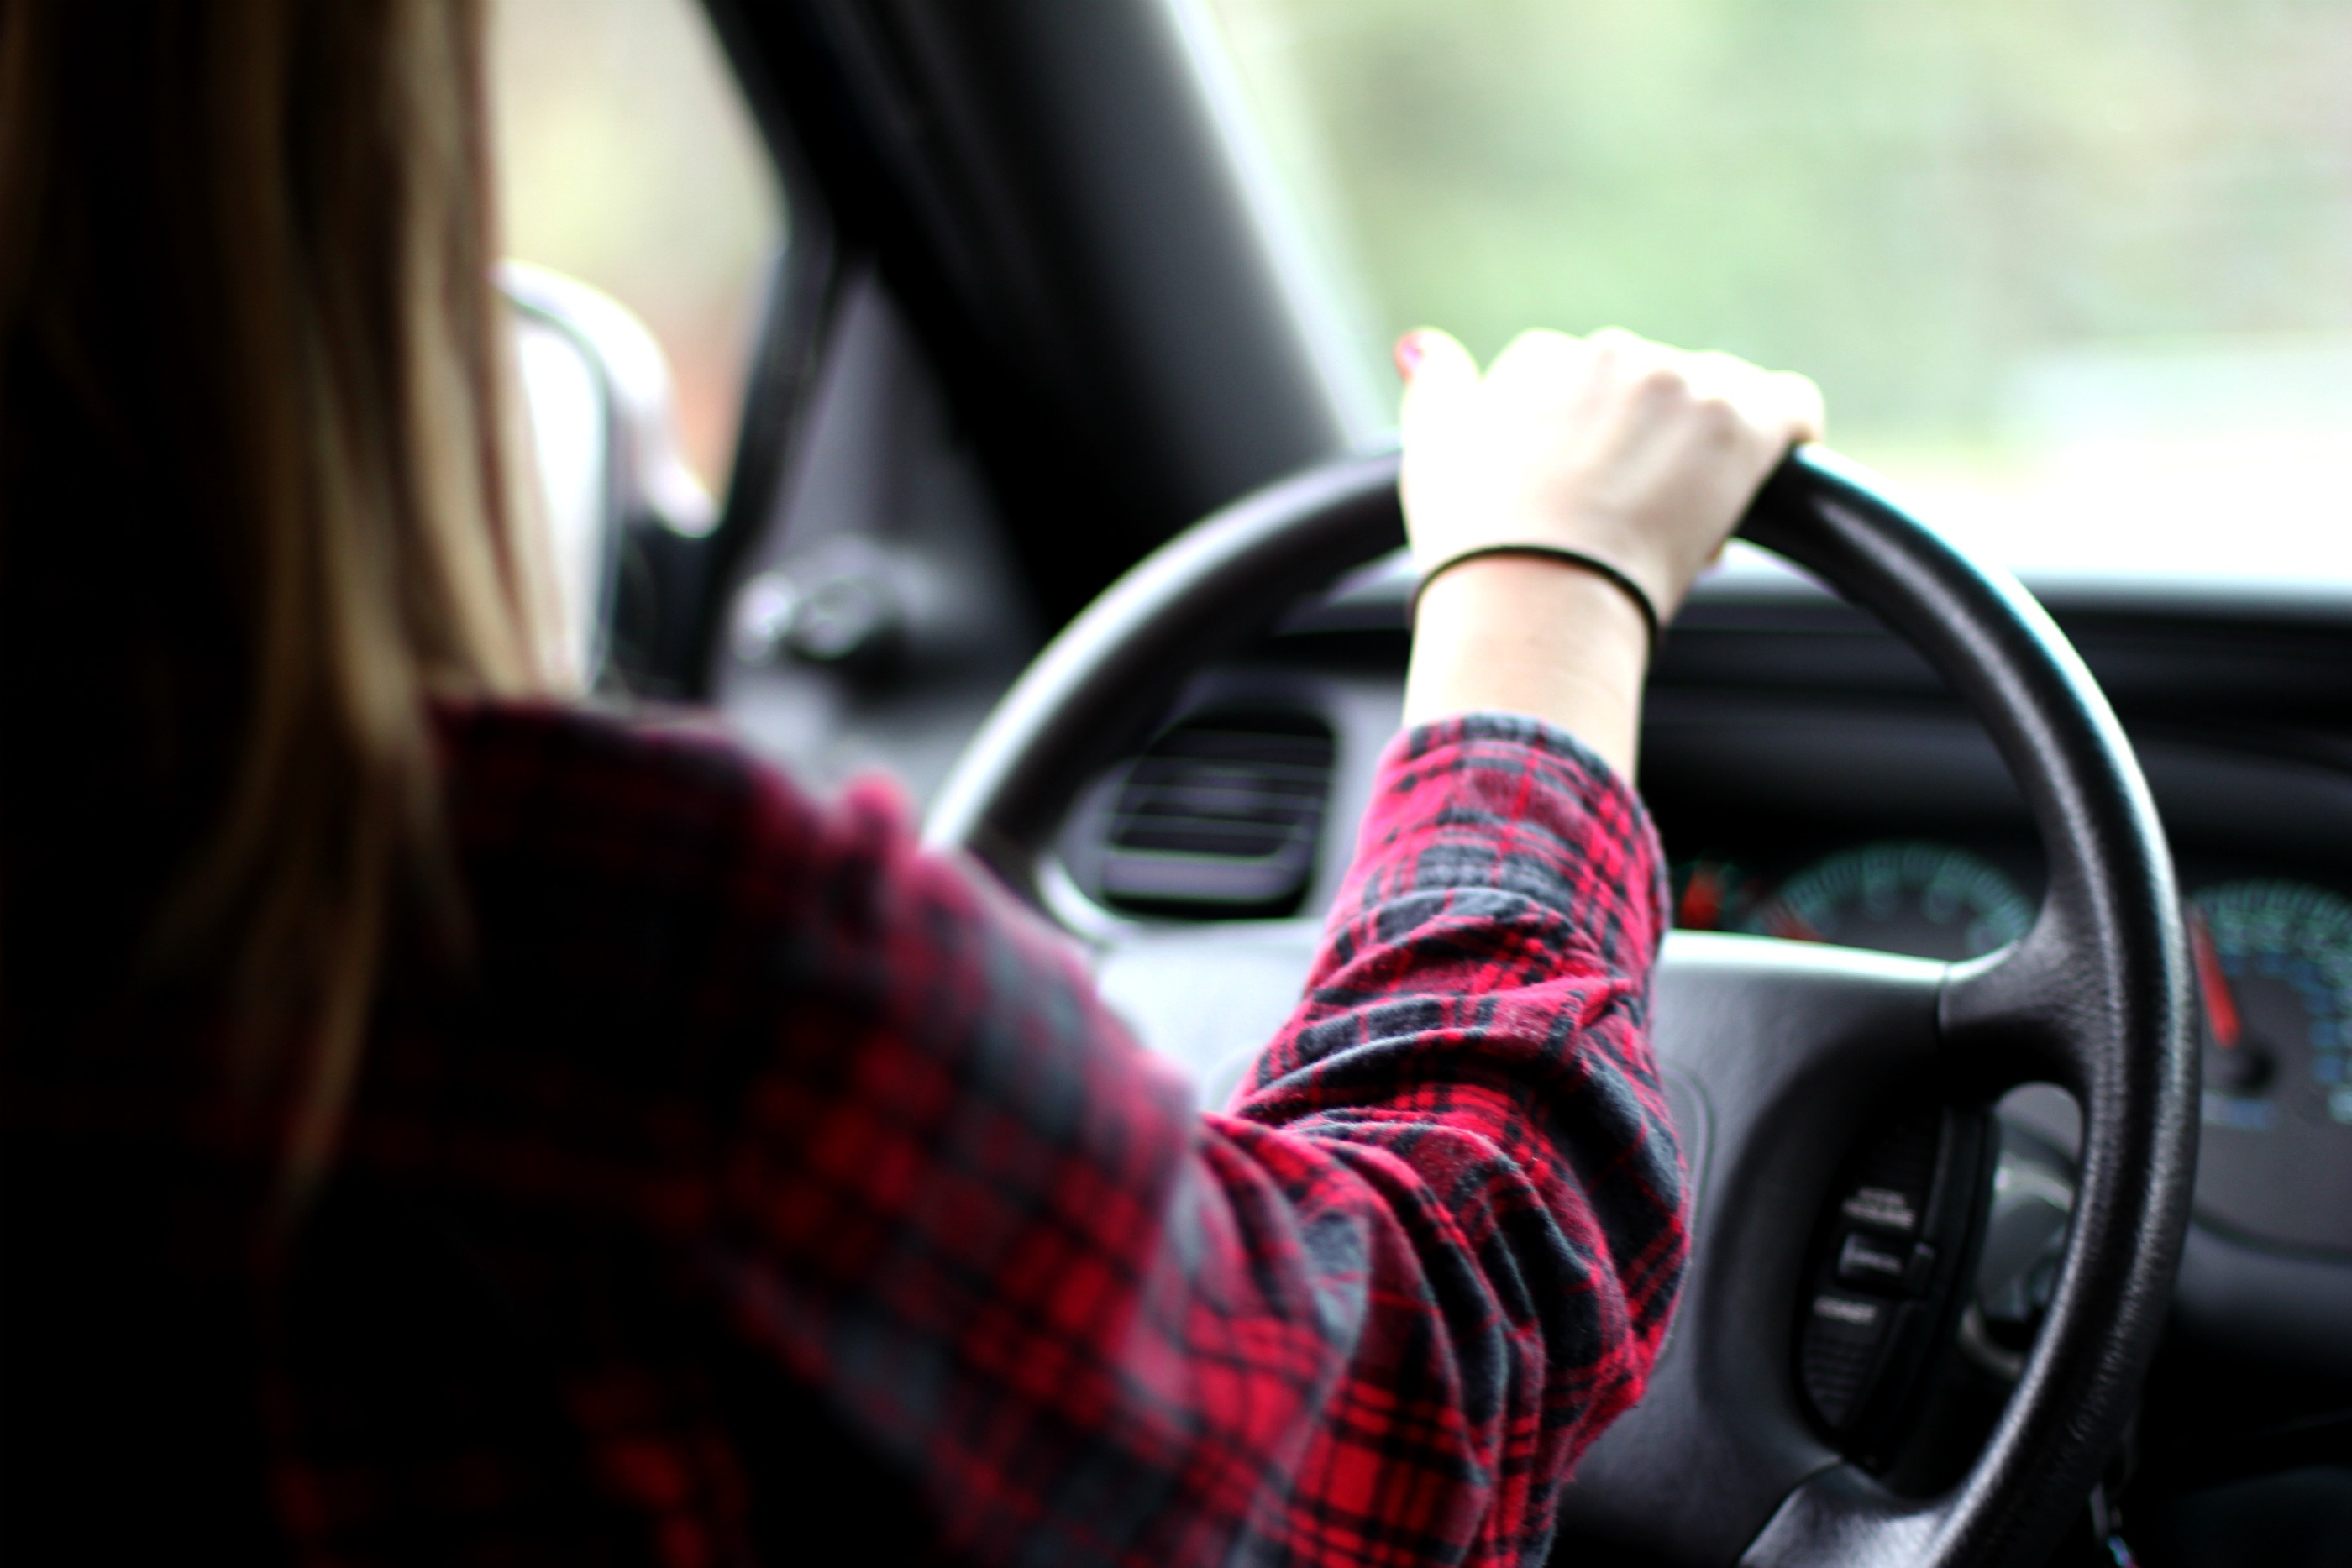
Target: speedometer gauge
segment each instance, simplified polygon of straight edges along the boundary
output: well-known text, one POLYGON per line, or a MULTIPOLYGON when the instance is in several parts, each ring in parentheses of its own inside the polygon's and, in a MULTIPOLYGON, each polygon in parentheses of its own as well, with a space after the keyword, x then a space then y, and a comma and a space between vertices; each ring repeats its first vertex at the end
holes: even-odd
POLYGON ((2352 900, 2305 883, 2249 880, 2206 889, 2193 900, 2192 936, 2205 1008, 2205 1091, 2198 1207, 2210 1217, 2260 1239, 2352 1253, 2352 900))
POLYGON ((1886 841, 1832 855, 1792 877, 1754 914, 1747 928, 1761 934, 1950 960, 1977 956, 2021 937, 2032 922, 2033 907, 2005 873, 1980 857, 1958 847, 1927 841, 1886 841))

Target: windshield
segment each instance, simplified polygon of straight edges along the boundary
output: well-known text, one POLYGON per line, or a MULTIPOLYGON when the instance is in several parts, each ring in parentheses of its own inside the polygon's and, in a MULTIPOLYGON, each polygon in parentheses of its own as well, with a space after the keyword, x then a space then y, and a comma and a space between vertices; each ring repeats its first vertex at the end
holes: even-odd
POLYGON ((1382 367, 1393 335, 1419 323, 1448 326, 1484 358, 1529 323, 1580 331, 1609 325, 1811 373, 1827 392, 1832 444, 1886 474, 1925 517, 2036 577, 2352 586, 2352 4, 2317 0, 1207 0, 1269 164, 1339 288, 1360 362, 1382 367))

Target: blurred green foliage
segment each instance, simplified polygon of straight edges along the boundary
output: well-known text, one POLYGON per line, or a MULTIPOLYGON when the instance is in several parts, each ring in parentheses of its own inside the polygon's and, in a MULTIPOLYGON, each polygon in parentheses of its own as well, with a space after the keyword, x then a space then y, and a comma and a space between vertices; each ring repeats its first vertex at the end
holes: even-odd
POLYGON ((1998 441, 2005 392, 2025 367, 2070 350, 2158 340, 2304 340, 2352 329, 2352 0, 1210 0, 1275 154, 1338 258, 1359 273, 1369 354, 1411 324, 1446 325, 1485 356, 1528 323, 1586 330, 1607 323, 1811 372, 1825 387, 1840 439, 1953 450, 1998 441))

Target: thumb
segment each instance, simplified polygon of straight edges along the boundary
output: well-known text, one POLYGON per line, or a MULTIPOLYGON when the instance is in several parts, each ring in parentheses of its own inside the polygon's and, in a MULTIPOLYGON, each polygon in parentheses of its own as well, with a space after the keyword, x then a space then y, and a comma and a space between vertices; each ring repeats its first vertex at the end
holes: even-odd
POLYGON ((1438 329, 1423 328, 1405 334, 1397 343, 1396 360, 1405 381, 1400 415, 1403 452, 1402 495, 1415 561, 1423 563, 1436 541, 1430 535, 1444 526, 1437 514, 1450 509, 1444 497, 1463 483, 1481 373, 1474 357, 1454 337, 1438 329))

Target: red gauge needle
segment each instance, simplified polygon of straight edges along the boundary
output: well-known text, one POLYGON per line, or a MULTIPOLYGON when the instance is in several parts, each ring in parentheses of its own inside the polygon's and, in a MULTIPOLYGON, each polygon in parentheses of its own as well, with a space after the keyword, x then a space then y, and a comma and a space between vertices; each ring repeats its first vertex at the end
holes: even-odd
POLYGON ((1725 901, 1722 877, 1713 867, 1703 865, 1694 871, 1686 886, 1677 923, 1688 929, 1713 930, 1717 928, 1725 901))
POLYGON ((2202 916, 2192 912, 2189 923, 2193 954, 2210 1024, 2217 1045, 2225 1051, 2236 1048, 2242 1036, 2242 1022, 2236 1003, 2202 916))

